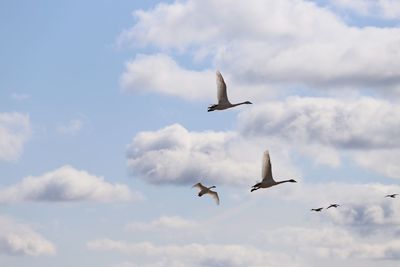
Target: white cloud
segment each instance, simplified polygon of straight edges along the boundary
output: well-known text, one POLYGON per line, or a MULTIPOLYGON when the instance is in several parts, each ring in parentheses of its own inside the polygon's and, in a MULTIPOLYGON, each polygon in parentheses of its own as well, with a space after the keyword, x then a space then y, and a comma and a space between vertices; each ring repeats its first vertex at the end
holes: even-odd
POLYGON ((313 228, 291 227, 284 227, 272 232, 268 232, 266 236, 268 241, 275 244, 278 243, 282 243, 289 247, 296 248, 301 252, 310 254, 314 256, 331 258, 336 259, 338 258, 343 259, 356 258, 380 260, 396 260, 400 259, 400 241, 395 240, 380 242, 367 242, 364 240, 357 240, 348 232, 339 228, 323 228, 319 227, 318 229, 313 228))
POLYGON ((398 160, 400 157, 400 149, 396 148, 397 149, 384 149, 380 150, 368 151, 361 153, 355 153, 355 161, 361 166, 365 168, 376 172, 387 177, 396 178, 400 178, 400 166, 398 160))
POLYGON ((28 226, 17 222, 13 219, 9 217, 4 216, 0 216, 0 253, 4 254, 17 255, 37 256, 42 255, 50 255, 55 254, 56 250, 54 245, 50 242, 37 233, 28 226))
POLYGON ((322 222, 339 227, 350 230, 353 234, 370 235, 374 234, 380 236, 387 234, 388 237, 400 235, 400 202, 395 199, 384 198, 386 195, 400 192, 400 186, 393 184, 368 183, 362 184, 358 183, 332 182, 318 182, 311 183, 303 182, 295 186, 282 188, 278 191, 272 191, 268 193, 274 198, 278 198, 297 203, 303 203, 307 208, 306 212, 309 213, 311 208, 326 207, 334 202, 342 205, 337 208, 325 209, 318 215, 322 222))
MULTIPOLYGON (((208 69, 201 71, 188 70, 181 66, 169 56, 165 54, 157 54, 153 55, 138 55, 132 60, 126 63, 125 70, 120 79, 120 83, 125 92, 154 92, 169 95, 177 96, 187 100, 206 100, 211 103, 215 103, 217 94, 217 89, 215 71, 208 69)), ((264 84, 260 85, 255 84, 249 85, 233 77, 227 73, 223 73, 224 78, 228 88, 228 97, 232 103, 239 102, 239 100, 251 100, 256 99, 259 101, 282 93, 272 90, 268 90, 272 86, 264 84)))
POLYGON ((211 267, 224 266, 238 267, 247 266, 251 267, 266 266, 272 267, 275 266, 300 266, 289 258, 278 253, 272 253, 246 245, 231 245, 209 244, 202 244, 194 243, 182 245, 156 245, 150 242, 132 243, 107 239, 98 239, 87 243, 87 249, 99 251, 111 251, 123 253, 147 258, 154 262, 161 258, 162 266, 189 266, 196 267, 207 266, 211 267))
POLYGON ((13 161, 17 160, 20 156, 22 152, 24 144, 28 140, 31 135, 31 128, 29 116, 25 114, 15 112, 13 113, 0 113, 0 161, 13 161))
MULTIPOLYGON (((328 87, 353 87, 357 85, 359 89, 370 88, 390 88, 394 90, 400 84, 400 54, 397 48, 400 40, 400 29, 371 27, 359 28, 348 26, 329 10, 309 1, 297 0, 268 1, 256 0, 249 3, 210 0, 200 1, 187 0, 183 2, 179 1, 169 4, 159 4, 154 9, 135 11, 136 23, 132 28, 124 31, 119 38, 119 42, 132 42, 146 46, 154 46, 163 51, 172 48, 192 56, 196 61, 201 56, 210 58, 215 66, 239 80, 245 81, 249 84, 264 84, 268 82, 285 82, 289 84, 304 84, 310 86, 316 86, 324 90, 328 87)), ((175 84, 177 78, 173 75, 171 79, 163 77, 163 84, 175 84)), ((186 95, 184 91, 176 89, 165 91, 174 95, 186 95)), ((177 67, 171 62, 160 67, 161 70, 168 66, 177 67)), ((192 72, 188 72, 194 77, 201 77, 192 72)), ((162 71, 154 71, 162 77, 162 71)))
POLYGON ((150 222, 132 222, 126 225, 125 229, 129 231, 147 231, 168 230, 181 230, 185 228, 193 228, 199 225, 194 221, 188 220, 178 216, 162 216, 157 219, 150 222))
POLYGON ((73 119, 64 125, 62 125, 58 126, 57 130, 60 134, 69 135, 75 135, 81 130, 84 125, 83 121, 80 119, 73 119))
POLYGON ((338 148, 355 149, 376 149, 400 147, 400 107, 387 101, 364 97, 358 100, 348 100, 327 98, 299 97, 292 97, 283 102, 270 102, 244 110, 239 117, 239 123, 243 135, 275 136, 292 142, 308 144, 319 144, 338 148))
POLYGON ((200 72, 187 70, 181 67, 172 59, 168 56, 161 54, 147 56, 145 55, 139 55, 133 60, 127 63, 125 71, 121 77, 120 82, 125 91, 143 91, 158 92, 182 97, 186 99, 209 99, 216 94, 215 76, 214 72, 208 70, 200 72))
MULTIPOLYGON (((229 209, 221 212, 231 214, 222 221, 213 219, 199 229, 205 228, 208 232, 182 228, 181 231, 195 234, 182 239, 173 236, 171 240, 179 243, 171 244, 164 238, 160 245, 154 242, 130 242, 105 239, 94 240, 87 243, 89 249, 102 252, 106 251, 123 253, 135 260, 130 263, 126 262, 126 266, 177 266, 274 266, 275 262, 287 267, 285 260, 274 254, 275 250, 288 255, 299 264, 305 261, 310 263, 335 261, 327 266, 348 265, 349 259, 361 264, 364 260, 371 264, 371 260, 383 260, 389 266, 394 266, 400 257, 400 245, 398 241, 400 216, 400 203, 395 199, 383 198, 386 194, 400 190, 399 185, 328 183, 300 183, 296 186, 279 188, 279 190, 269 190, 262 195, 251 195, 252 198, 263 200, 235 211, 229 209), (310 213, 309 207, 326 206, 333 202, 343 205, 337 209, 324 210, 320 213, 310 213), (207 243, 216 240, 235 240, 239 245, 207 243), (268 214, 260 213, 256 211, 261 206, 268 214), (268 257, 273 262, 269 265, 264 257, 268 257), (248 214, 256 215, 249 221, 248 214), (247 210, 256 210, 249 214, 247 210), (232 232, 237 233, 233 238, 232 232), (230 222, 228 227, 225 222, 230 222)), ((163 228, 170 233, 178 224, 168 222, 159 219, 144 223, 134 223, 134 231, 152 231, 163 228)), ((145 238, 149 238, 147 232, 145 238)))
POLYGON ((360 166, 392 178, 400 178, 400 170, 397 161, 400 151, 400 108, 395 104, 388 101, 364 97, 354 100, 308 97, 291 97, 283 101, 269 102, 243 110, 239 115, 238 120, 241 135, 248 138, 256 136, 275 138, 287 143, 287 147, 304 155, 316 162, 335 167, 340 166, 342 152, 346 152, 347 156, 360 166))
POLYGON ((67 165, 39 176, 31 176, 25 177, 20 183, 6 187, 0 189, 0 203, 27 201, 107 201, 127 201, 139 196, 131 192, 129 188, 125 185, 119 184, 112 184, 105 181, 103 177, 94 176, 85 171, 75 169, 67 165))
POLYGON ((128 167, 132 174, 155 184, 193 184, 201 181, 207 184, 211 183, 233 185, 252 185, 255 181, 260 179, 262 153, 267 148, 275 152, 271 155, 279 177, 296 177, 298 173, 290 163, 290 157, 286 151, 281 149, 279 142, 269 143, 269 147, 260 146, 259 140, 255 139, 250 141, 233 132, 216 132, 212 131, 190 132, 179 124, 173 124, 157 131, 151 132, 140 132, 134 138, 127 151, 128 167))

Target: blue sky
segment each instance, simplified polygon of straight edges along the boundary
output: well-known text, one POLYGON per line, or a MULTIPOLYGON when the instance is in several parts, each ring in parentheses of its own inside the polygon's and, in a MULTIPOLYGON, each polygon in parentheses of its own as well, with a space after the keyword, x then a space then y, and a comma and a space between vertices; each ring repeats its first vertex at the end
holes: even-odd
POLYGON ((4 1, 0 3, 0 73, 0 266, 102 266, 106 267, 175 266, 362 266, 396 266, 400 257, 400 205, 397 199, 384 199, 385 194, 399 193, 400 119, 399 27, 400 7, 398 1, 384 0, 377 2, 364 0, 314 1, 297 0, 236 2, 207 0, 203 1, 44 1, 4 1), (300 182, 250 193, 250 187, 260 179, 262 152, 270 150, 274 176, 279 180, 295 178, 300 182), (215 70, 221 70, 228 87, 231 102, 252 101, 254 105, 207 113, 207 106, 216 101, 215 70), (191 186, 199 181, 216 186, 222 204, 217 207, 207 195, 199 199, 191 186), (333 202, 343 204, 338 210, 325 210, 318 214, 310 213, 311 208, 326 206, 333 202))

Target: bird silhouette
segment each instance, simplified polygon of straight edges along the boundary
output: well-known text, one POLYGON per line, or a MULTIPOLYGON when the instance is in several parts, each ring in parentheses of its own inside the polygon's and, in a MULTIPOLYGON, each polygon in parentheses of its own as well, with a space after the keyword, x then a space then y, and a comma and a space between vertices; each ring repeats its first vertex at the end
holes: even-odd
POLYGON ((330 204, 326 209, 332 208, 336 208, 340 206, 339 204, 330 204))
POLYGON ((320 208, 315 208, 311 209, 311 211, 320 212, 321 212, 323 208, 322 207, 320 208))

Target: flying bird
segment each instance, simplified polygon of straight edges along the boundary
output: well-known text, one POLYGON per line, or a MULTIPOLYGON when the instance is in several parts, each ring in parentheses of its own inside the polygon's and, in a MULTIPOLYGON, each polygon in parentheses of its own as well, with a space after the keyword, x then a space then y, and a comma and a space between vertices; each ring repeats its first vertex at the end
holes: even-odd
POLYGON ((267 149, 264 153, 263 157, 262 168, 262 181, 252 186, 251 191, 252 192, 261 188, 268 188, 279 184, 289 182, 294 183, 298 182, 294 180, 293 179, 281 181, 276 182, 273 178, 272 174, 270 158, 268 150, 267 149))
POLYGON ((336 208, 340 206, 339 204, 330 204, 326 209, 332 208, 336 208))
POLYGON ((323 208, 322 207, 320 208, 315 208, 311 209, 311 211, 320 212, 321 212, 323 208))
POLYGON ((235 104, 231 104, 228 99, 226 85, 222 76, 220 72, 218 70, 216 73, 217 88, 217 92, 218 104, 214 104, 209 106, 208 108, 208 112, 216 110, 223 110, 244 104, 253 104, 249 101, 243 102, 235 104))
POLYGON ((216 202, 217 205, 219 205, 219 197, 217 192, 211 190, 212 188, 216 188, 216 186, 206 187, 200 183, 196 183, 198 184, 193 185, 193 187, 197 187, 200 191, 199 190, 198 196, 200 197, 205 194, 209 194, 216 202))
POLYGON ((387 197, 394 198, 399 194, 388 194, 390 195, 386 195, 385 198, 387 197))

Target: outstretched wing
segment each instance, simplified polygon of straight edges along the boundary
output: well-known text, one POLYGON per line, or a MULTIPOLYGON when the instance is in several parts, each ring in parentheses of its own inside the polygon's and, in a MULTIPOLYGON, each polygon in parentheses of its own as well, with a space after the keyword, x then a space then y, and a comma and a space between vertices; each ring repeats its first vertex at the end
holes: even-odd
POLYGON ((217 91, 218 104, 224 104, 229 103, 228 97, 227 96, 227 92, 226 85, 222 76, 220 72, 218 70, 216 73, 217 91))
POLYGON ((198 188, 201 192, 201 190, 208 189, 204 186, 203 186, 200 182, 196 184, 191 187, 195 187, 198 188))
POLYGON ((211 190, 210 189, 208 193, 211 195, 211 196, 216 202, 217 205, 219 205, 219 197, 217 192, 211 190))
POLYGON ((263 157, 262 168, 262 181, 274 181, 272 175, 272 171, 270 159, 269 152, 267 149, 264 153, 263 157))

